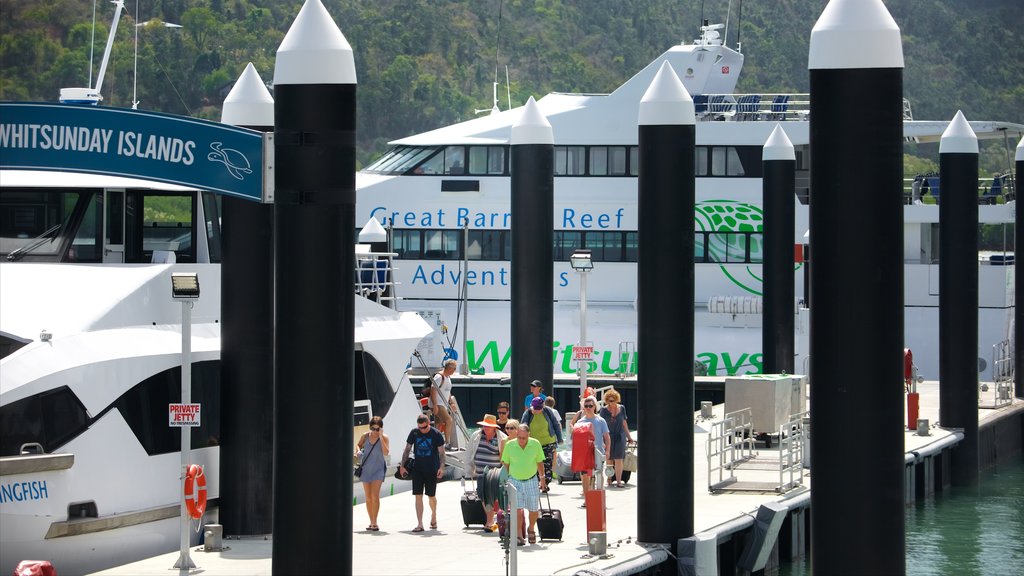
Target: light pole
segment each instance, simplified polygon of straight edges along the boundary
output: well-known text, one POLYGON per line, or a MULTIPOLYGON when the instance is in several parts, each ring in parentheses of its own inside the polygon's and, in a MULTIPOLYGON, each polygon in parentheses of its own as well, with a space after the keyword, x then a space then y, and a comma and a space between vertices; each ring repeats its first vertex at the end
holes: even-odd
POLYGON ((592 349, 583 354, 587 348, 586 323, 587 301, 587 275, 593 268, 592 252, 587 249, 577 249, 570 255, 570 266, 580 275, 580 334, 578 348, 583 349, 578 352, 574 349, 574 358, 579 364, 580 397, 582 397, 587 386, 587 375, 592 349))
MULTIPOLYGON (((171 273, 172 299, 182 303, 181 333, 182 337, 181 374, 181 405, 191 404, 191 310, 200 293, 197 273, 171 273)), ((180 555, 173 568, 185 570, 196 567, 189 557, 189 540, 190 518, 184 497, 180 505, 180 555)), ((181 478, 183 482, 188 472, 190 456, 190 426, 181 426, 181 478)))

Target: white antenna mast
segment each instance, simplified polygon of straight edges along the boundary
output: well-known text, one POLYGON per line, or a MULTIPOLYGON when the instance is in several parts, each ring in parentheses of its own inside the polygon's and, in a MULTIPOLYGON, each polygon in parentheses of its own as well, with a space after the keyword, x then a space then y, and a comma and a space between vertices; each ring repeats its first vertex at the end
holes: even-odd
POLYGON ((87 104, 95 105, 103 99, 100 93, 111 51, 112 45, 121 13, 124 8, 124 0, 111 0, 116 7, 114 16, 109 33, 104 55, 101 64, 95 87, 91 88, 62 88, 60 92, 60 101, 64 103, 87 104))
POLYGON ((91 85, 92 79, 92 71, 94 56, 95 35, 96 19, 97 0, 93 0, 92 29, 90 47, 90 54, 88 74, 87 81, 87 85, 91 85))
POLYGON ((506 82, 508 108, 508 110, 512 110, 512 105, 510 91, 510 86, 508 68, 507 63, 505 66, 506 82))
POLYGON ((138 57, 139 13, 138 0, 136 0, 135 20, 136 24, 134 27, 134 52, 133 75, 133 86, 132 109, 136 110, 138 105, 137 94, 137 79, 138 57))

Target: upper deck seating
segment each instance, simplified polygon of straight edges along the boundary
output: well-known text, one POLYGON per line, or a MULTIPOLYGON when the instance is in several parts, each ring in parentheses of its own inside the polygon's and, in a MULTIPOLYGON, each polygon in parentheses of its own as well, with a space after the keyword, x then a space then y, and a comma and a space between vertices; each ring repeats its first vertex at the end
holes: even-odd
POLYGON ((771 106, 771 120, 785 120, 789 107, 790 94, 779 94, 773 98, 771 106))
POLYGON ((1003 193, 1003 176, 995 176, 991 186, 983 195, 980 203, 985 204, 996 204, 999 198, 1003 193))
POLYGON ((707 113, 708 109, 708 96, 703 94, 698 94, 693 97, 695 112, 697 115, 701 115, 707 113))
POLYGON ((760 105, 761 97, 760 95, 745 95, 740 97, 737 103, 737 112, 739 115, 740 119, 757 120, 760 105))

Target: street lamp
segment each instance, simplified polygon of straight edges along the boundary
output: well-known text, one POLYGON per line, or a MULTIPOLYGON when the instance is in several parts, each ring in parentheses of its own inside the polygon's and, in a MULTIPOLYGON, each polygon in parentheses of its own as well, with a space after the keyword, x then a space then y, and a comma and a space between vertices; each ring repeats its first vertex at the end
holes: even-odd
POLYGON ((582 397, 587 386, 587 378, 588 366, 592 350, 588 348, 586 333, 587 289, 587 275, 593 268, 592 252, 587 249, 577 249, 570 255, 570 266, 580 275, 580 334, 578 347, 579 351, 574 350, 574 358, 579 364, 580 397, 582 397))
MULTIPOLYGON (((182 306, 181 331, 182 337, 181 373, 181 405, 191 404, 191 309, 200 295, 200 289, 197 273, 171 273, 172 300, 181 302, 182 306)), ((185 570, 196 567, 189 557, 189 537, 190 519, 184 497, 180 505, 180 555, 173 568, 185 570)), ((191 426, 181 426, 181 462, 182 470, 181 477, 184 482, 188 470, 190 457, 190 438, 191 426)))

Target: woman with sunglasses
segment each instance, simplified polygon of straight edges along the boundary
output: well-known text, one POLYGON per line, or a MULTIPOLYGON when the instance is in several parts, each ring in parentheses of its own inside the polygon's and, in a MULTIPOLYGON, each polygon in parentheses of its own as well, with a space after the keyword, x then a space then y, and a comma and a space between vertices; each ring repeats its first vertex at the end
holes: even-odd
POLYGON ((369 422, 369 431, 363 434, 357 443, 358 449, 356 454, 362 467, 362 472, 360 479, 362 483, 366 501, 366 508, 370 522, 366 529, 368 531, 379 531, 377 520, 380 507, 380 490, 387 471, 386 459, 389 454, 389 437, 382 432, 383 420, 380 416, 374 416, 369 422))
POLYGON ((625 408, 621 403, 621 395, 613 388, 604 393, 603 398, 605 405, 600 411, 600 416, 604 418, 608 425, 611 442, 608 454, 608 459, 614 470, 614 478, 610 476, 607 480, 609 486, 615 485, 620 488, 624 486, 622 479, 626 445, 634 442, 629 430, 625 408))
MULTIPOLYGON (((603 456, 609 453, 611 442, 608 424, 597 412, 597 399, 593 396, 588 396, 583 399, 582 405, 583 409, 583 416, 578 419, 574 426, 574 447, 576 437, 575 430, 580 427, 589 426, 592 433, 596 450, 603 456)), ((595 488, 594 483, 594 470, 586 470, 581 472, 584 493, 595 488)))

